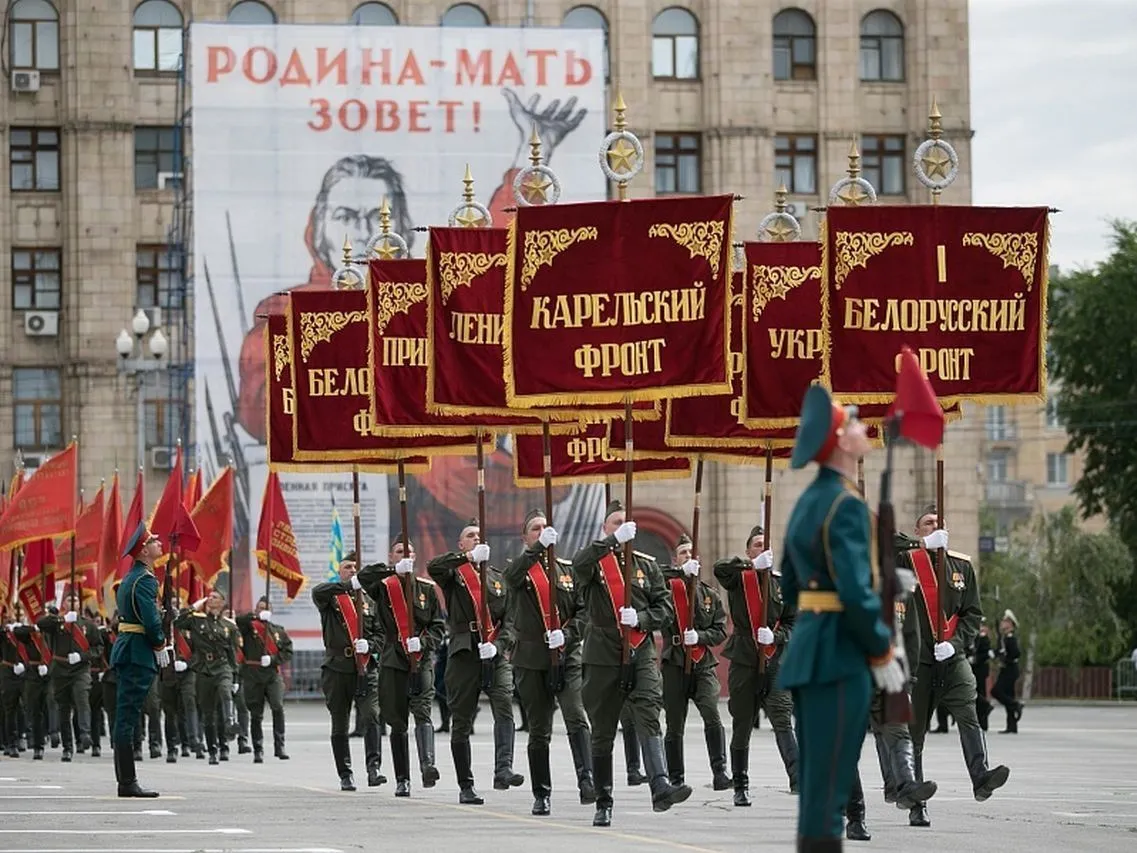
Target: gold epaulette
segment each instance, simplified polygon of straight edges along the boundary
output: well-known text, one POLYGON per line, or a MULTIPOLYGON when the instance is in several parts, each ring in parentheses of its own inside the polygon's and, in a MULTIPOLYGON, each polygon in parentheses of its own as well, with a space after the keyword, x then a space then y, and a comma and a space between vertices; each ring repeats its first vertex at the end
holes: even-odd
POLYGON ((572 560, 566 559, 561 557, 557 557, 556 562, 560 565, 568 567, 572 567, 572 560))
POLYGON ((195 611, 192 614, 193 617, 198 618, 206 618, 207 613, 195 611))
POLYGON ((655 557, 652 555, 647 553, 633 550, 633 555, 653 562, 657 562, 655 557))
POLYGON ((948 550, 947 554, 951 557, 965 561, 971 563, 972 559, 969 555, 954 551, 948 550))

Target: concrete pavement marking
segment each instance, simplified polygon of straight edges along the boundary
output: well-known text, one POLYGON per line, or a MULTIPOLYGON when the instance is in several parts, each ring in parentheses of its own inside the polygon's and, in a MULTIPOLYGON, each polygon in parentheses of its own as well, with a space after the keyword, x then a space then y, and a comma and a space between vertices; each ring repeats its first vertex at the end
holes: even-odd
MULTIPOLYGON (((0 800, 101 800, 118 801, 122 799, 114 795, 79 795, 57 794, 43 794, 41 795, 0 795, 0 800)), ((185 800, 186 796, 176 795, 167 795, 162 797, 165 800, 185 800)))
POLYGON ((58 785, 0 785, 0 789, 27 790, 27 789, 38 790, 62 790, 64 786, 58 785))
POLYGON ((109 810, 45 810, 23 811, 0 811, 0 816, 81 816, 104 815, 129 815, 152 816, 175 816, 175 812, 167 810, 154 809, 148 810, 109 810))
POLYGON ((180 829, 61 829, 53 828, 47 830, 42 829, 0 829, 0 834, 41 834, 47 831, 54 835, 149 835, 154 834, 171 835, 184 834, 235 835, 252 834, 251 830, 240 828, 180 829))
MULTIPOLYGON (((168 847, 156 848, 120 848, 115 849, 114 853, 346 853, 338 848, 329 848, 313 847, 303 848, 275 847, 253 848, 232 847, 220 848, 172 848, 168 847)), ((35 848, 26 850, 16 849, 10 849, 5 853, 90 853, 88 848, 35 848)))

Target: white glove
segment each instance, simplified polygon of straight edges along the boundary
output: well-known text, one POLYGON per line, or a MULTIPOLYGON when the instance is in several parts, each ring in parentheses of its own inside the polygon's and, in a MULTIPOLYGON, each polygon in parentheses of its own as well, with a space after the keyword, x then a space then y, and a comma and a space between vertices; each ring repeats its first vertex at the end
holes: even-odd
POLYGON ((265 654, 260 657, 260 667, 265 668, 272 666, 272 660, 271 655, 265 654))
POLYGON ((544 547, 556 544, 558 537, 557 531, 552 526, 545 526, 542 530, 539 536, 539 543, 544 547))
POLYGON ((186 661, 180 659, 174 661, 173 665, 175 672, 181 673, 187 671, 188 665, 186 661))
POLYGON ((167 647, 154 652, 155 659, 159 668, 164 668, 170 664, 170 655, 169 648, 167 647))
POLYGON ((625 626, 632 627, 637 627, 639 620, 638 613, 634 608, 626 607, 621 607, 619 611, 620 617, 620 623, 625 626))
POLYGON ((773 564, 773 554, 771 550, 766 550, 761 553, 752 560, 753 567, 757 570, 766 570, 771 568, 773 564))
POLYGON ((937 662, 945 661, 954 656, 955 652, 953 645, 949 642, 940 642, 935 645, 934 650, 934 656, 937 662))
POLYGON ((358 578, 358 575, 352 575, 350 581, 350 585, 353 590, 362 590, 362 586, 358 578))
POLYGON ((413 573, 414 569, 414 560, 407 558, 403 558, 398 561, 395 566, 395 572, 399 575, 407 575, 413 573))
POLYGON ((682 570, 686 576, 698 576, 700 569, 700 564, 698 560, 690 559, 683 564, 682 570))
POLYGON ((67 612, 64 616, 64 621, 69 624, 76 622, 78 618, 78 614, 72 610, 71 612, 67 612))
POLYGON ((871 667, 872 675, 877 687, 888 693, 899 693, 904 690, 906 680, 903 668, 898 660, 894 657, 886 663, 871 667))
POLYGON ((37 665, 37 672, 40 677, 46 677, 48 674, 48 666, 43 664, 37 665))
POLYGON ((491 643, 479 643, 478 648, 479 658, 484 661, 491 660, 497 655, 498 651, 496 646, 491 643))
POLYGON ((232 684, 231 689, 232 694, 235 695, 239 692, 240 687, 239 683, 236 682, 232 684))
POLYGON ((565 644, 565 636, 562 630, 558 629, 548 632, 547 643, 549 649, 557 649, 563 647, 565 644))
POLYGON ((267 622, 271 621, 272 612, 268 609, 259 611, 258 617, 260 621, 267 622))
POLYGON ((369 651, 369 642, 365 639, 362 638, 354 641, 353 645, 354 651, 359 654, 367 654, 369 651))
POLYGON ((488 545, 484 543, 479 543, 470 551, 470 558, 473 563, 477 564, 487 562, 490 558, 490 549, 488 545))
POLYGON ((992 650, 988 652, 989 659, 993 659, 997 656, 994 650, 992 650))
POLYGON ((421 639, 417 636, 407 637, 406 644, 406 648, 409 653, 419 653, 422 649, 421 639))
POLYGON ((198 611, 202 609, 208 598, 202 598, 194 602, 192 606, 193 610, 198 611))
POLYGON ((18 662, 13 666, 13 671, 16 676, 22 676, 26 670, 25 666, 22 662, 18 662))
POLYGON ((757 642, 761 645, 772 645, 775 641, 775 637, 773 631, 769 628, 764 626, 758 628, 756 634, 757 642))
POLYGON ((635 521, 627 521, 620 525, 615 532, 615 537, 618 543, 623 544, 631 541, 635 538, 637 530, 635 521))
POLYGON ((70 665, 75 665, 79 663, 81 659, 81 655, 76 652, 72 652, 68 654, 67 660, 70 665))
POLYGON ((929 550, 936 550, 948 548, 949 539, 948 532, 946 529, 937 529, 927 536, 923 537, 923 543, 925 548, 929 550))
POLYGON ((689 646, 698 645, 698 632, 692 629, 684 630, 683 639, 684 645, 689 646))

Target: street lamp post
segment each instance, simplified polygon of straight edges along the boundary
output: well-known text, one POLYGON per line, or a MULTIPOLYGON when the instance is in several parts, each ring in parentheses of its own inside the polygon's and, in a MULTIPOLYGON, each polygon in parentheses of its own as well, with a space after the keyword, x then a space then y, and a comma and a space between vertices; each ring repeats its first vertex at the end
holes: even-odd
POLYGON ((115 339, 115 347, 119 357, 118 366, 119 373, 134 376, 136 381, 136 430, 137 462, 140 469, 145 467, 146 434, 144 400, 144 378, 146 374, 164 368, 164 359, 168 350, 168 340, 160 328, 156 328, 145 342, 151 324, 146 312, 140 309, 131 320, 133 335, 124 328, 115 339), (146 357, 147 349, 152 359, 146 357))

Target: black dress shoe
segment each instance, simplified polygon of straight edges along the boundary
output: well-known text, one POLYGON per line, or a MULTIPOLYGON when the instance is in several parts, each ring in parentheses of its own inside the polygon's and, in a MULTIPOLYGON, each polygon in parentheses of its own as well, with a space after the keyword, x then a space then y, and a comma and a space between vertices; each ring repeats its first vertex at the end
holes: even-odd
POLYGON ((410 797, 410 787, 408 779, 397 779, 396 783, 395 796, 398 797, 410 797))
POLYGON ((161 747, 155 747, 151 746, 149 751, 151 760, 155 760, 161 757, 162 753, 161 747))
POLYGON ((357 789, 354 782, 353 776, 350 772, 340 775, 341 791, 356 791, 357 789))
POLYGON ((931 823, 928 817, 926 807, 922 804, 910 809, 909 816, 909 824, 913 827, 930 827, 931 823))
POLYGON ((92 758, 97 758, 101 756, 101 748, 97 745, 92 745, 90 754, 92 758))
POLYGON ((172 750, 167 753, 166 763, 173 764, 177 763, 178 756, 176 750, 172 750))
POLYGON ((546 816, 550 815, 551 811, 550 797, 546 795, 539 795, 535 797, 531 812, 535 816, 546 816))
POLYGON ((368 787, 376 787, 386 783, 388 780, 386 776, 380 772, 379 768, 375 767, 371 768, 368 768, 368 787))
POLYGON ((135 761, 139 762, 143 760, 143 752, 140 746, 133 750, 133 756, 135 761))
POLYGON ((72 754, 70 750, 64 749, 61 755, 61 762, 71 763, 72 759, 72 754))
POLYGON ((157 798, 160 793, 141 788, 136 781, 128 784, 120 784, 118 787, 118 796, 126 798, 157 798))
POLYGON ((35 748, 33 752, 33 760, 44 760, 44 750, 41 746, 41 748, 35 748))
POLYGON ((263 750, 254 750, 254 754, 253 761, 254 764, 264 764, 264 755, 263 750))
POLYGON ((484 799, 478 794, 474 788, 469 787, 460 789, 459 800, 459 804, 470 805, 480 805, 484 804, 484 799))
POLYGON ((606 805, 602 806, 598 805, 594 817, 592 826, 597 827, 607 827, 611 825, 611 819, 612 811, 611 806, 606 805))
POLYGON ((849 820, 846 825, 846 839, 854 841, 867 841, 871 840, 871 836, 868 832, 862 820, 849 820))

